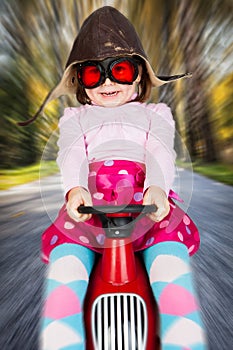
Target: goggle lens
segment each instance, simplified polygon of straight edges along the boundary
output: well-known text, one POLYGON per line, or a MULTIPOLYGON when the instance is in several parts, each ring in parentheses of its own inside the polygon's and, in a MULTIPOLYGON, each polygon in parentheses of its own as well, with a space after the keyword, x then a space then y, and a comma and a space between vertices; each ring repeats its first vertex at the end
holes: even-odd
POLYGON ((117 63, 112 66, 111 73, 114 79, 118 81, 123 83, 127 83, 131 84, 132 83, 134 79, 135 69, 133 64, 129 61, 126 61, 126 60, 119 63, 117 63))
POLYGON ((96 86, 96 84, 100 81, 101 77, 101 73, 97 65, 90 65, 88 66, 83 66, 79 72, 78 73, 79 78, 82 80, 82 84, 85 86, 90 87, 90 88, 96 86))
POLYGON ((78 67, 78 79, 80 84, 85 88, 90 89, 94 88, 103 84, 107 77, 111 80, 120 84, 132 84, 136 78, 138 74, 138 70, 137 63, 133 59, 127 58, 122 58, 113 60, 107 59, 100 62, 90 62, 92 61, 81 63, 78 67))

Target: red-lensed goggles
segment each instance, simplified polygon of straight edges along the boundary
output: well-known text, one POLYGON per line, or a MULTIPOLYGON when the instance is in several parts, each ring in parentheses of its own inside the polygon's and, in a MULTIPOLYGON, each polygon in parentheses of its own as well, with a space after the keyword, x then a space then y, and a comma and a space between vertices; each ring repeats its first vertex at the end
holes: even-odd
POLYGON ((122 58, 115 59, 109 58, 102 61, 88 61, 81 63, 77 64, 77 70, 78 80, 81 86, 87 89, 92 89, 97 87, 103 84, 107 78, 114 82, 121 84, 125 84, 132 85, 136 79, 138 75, 138 65, 136 60, 130 57, 120 57, 122 58))

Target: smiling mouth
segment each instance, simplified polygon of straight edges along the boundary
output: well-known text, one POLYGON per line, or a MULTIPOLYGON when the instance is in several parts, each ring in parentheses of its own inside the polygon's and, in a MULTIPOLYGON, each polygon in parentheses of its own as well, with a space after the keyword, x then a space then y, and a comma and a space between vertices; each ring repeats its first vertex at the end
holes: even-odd
POLYGON ((103 96, 108 97, 112 97, 117 95, 118 93, 118 91, 113 91, 115 92, 104 92, 100 94, 103 96))

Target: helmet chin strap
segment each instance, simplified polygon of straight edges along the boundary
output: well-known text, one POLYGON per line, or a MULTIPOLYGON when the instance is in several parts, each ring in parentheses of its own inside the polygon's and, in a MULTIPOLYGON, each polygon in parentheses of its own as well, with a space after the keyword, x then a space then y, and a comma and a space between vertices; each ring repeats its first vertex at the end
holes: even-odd
POLYGON ((27 120, 23 122, 18 122, 17 125, 22 126, 26 126, 30 124, 34 121, 36 120, 39 115, 43 110, 51 95, 54 89, 54 88, 49 91, 51 92, 49 92, 44 100, 44 101, 38 110, 31 119, 27 120))
POLYGON ((157 78, 164 81, 164 82, 168 82, 179 79, 183 78, 187 77, 185 78, 190 78, 192 77, 192 73, 184 73, 184 74, 169 76, 157 76, 157 78))

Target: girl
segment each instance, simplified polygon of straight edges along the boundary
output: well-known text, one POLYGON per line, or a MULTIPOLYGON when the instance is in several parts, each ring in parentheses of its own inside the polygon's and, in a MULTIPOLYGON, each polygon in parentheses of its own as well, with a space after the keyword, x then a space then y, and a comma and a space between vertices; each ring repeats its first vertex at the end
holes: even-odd
POLYGON ((122 14, 112 7, 106 6, 92 13, 83 24, 71 50, 62 79, 42 106, 52 99, 67 93, 75 94, 82 107, 66 108, 59 124, 60 131, 59 150, 57 161, 62 173, 66 197, 66 201, 54 223, 44 232, 42 240, 42 255, 44 262, 49 263, 43 314, 43 328, 41 334, 41 349, 46 350, 59 349, 85 349, 85 336, 83 324, 83 303, 96 252, 101 253, 104 242, 104 237, 98 217, 80 213, 76 210, 80 205, 105 204, 155 204, 158 208, 157 212, 151 213, 134 233, 134 249, 142 252, 154 295, 158 301, 161 315, 161 340, 163 350, 182 349, 205 350, 205 336, 200 318, 190 270, 189 257, 197 251, 199 246, 199 236, 195 223, 171 200, 178 197, 171 190, 174 177, 175 160, 174 143, 174 121, 169 107, 164 104, 146 104, 152 88, 186 76, 157 77, 153 71, 133 26, 122 14))

